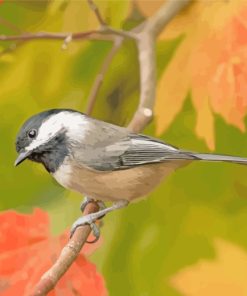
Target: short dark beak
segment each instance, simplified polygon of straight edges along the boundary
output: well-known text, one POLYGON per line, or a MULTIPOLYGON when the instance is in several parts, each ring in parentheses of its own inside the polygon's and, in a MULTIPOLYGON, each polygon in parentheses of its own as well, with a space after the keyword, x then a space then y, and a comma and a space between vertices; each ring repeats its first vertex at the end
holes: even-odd
POLYGON ((31 155, 32 151, 25 151, 20 153, 15 161, 14 165, 17 166, 21 163, 27 158, 31 155))

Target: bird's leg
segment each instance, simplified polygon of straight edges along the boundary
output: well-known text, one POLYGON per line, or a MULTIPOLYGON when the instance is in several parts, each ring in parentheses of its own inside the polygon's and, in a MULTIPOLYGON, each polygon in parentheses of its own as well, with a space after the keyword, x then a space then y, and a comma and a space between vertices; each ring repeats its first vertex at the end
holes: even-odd
MULTIPOLYGON (((91 244, 97 242, 100 236, 100 226, 102 225, 98 225, 94 222, 90 224, 90 226, 92 230, 93 234, 95 238, 91 241, 89 241, 87 240, 86 242, 91 244)), ((96 202, 98 204, 99 208, 99 210, 102 210, 106 208, 105 204, 104 203, 104 202, 99 200, 95 201, 91 199, 90 200, 88 203, 92 202, 96 202)), ((100 219, 104 217, 104 215, 100 217, 100 219)))
MULTIPOLYGON (((93 203, 96 202, 98 205, 100 210, 102 210, 106 208, 105 203, 99 200, 96 201, 93 199, 89 197, 85 197, 82 203, 81 204, 80 208, 83 213, 86 207, 89 203, 93 203)), ((97 241, 99 239, 100 235, 100 231, 99 226, 94 223, 91 223, 90 226, 92 230, 93 234, 95 237, 96 238, 92 241, 87 241, 87 243, 93 243, 97 241)), ((70 238, 72 237, 74 233, 76 228, 74 229, 73 230, 73 225, 70 234, 70 238)))
POLYGON ((84 211, 86 207, 89 203, 94 202, 94 200, 93 199, 89 197, 85 197, 80 206, 81 211, 84 212, 84 211))
POLYGON ((125 200, 120 200, 115 203, 110 207, 102 209, 97 212, 89 214, 80 218, 76 220, 72 226, 71 233, 71 237, 72 237, 76 229, 81 226, 86 225, 90 225, 96 239, 94 242, 99 239, 100 233, 98 226, 95 223, 96 220, 103 217, 106 214, 110 212, 127 206, 129 202, 125 200))
POLYGON ((80 206, 81 211, 84 212, 85 208, 89 203, 96 202, 99 206, 100 210, 103 209, 107 208, 106 207, 103 201, 98 200, 96 201, 93 199, 89 197, 85 197, 83 201, 80 206))

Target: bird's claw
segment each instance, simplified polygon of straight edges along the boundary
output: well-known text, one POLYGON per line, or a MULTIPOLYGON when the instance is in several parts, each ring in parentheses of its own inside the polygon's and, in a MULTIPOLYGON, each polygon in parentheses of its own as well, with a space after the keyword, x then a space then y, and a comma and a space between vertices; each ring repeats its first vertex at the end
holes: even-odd
POLYGON ((71 231, 71 236, 69 237, 72 237, 76 229, 80 226, 86 225, 90 225, 91 228, 96 239, 93 242, 97 241, 100 235, 99 228, 95 223, 98 219, 101 219, 104 215, 108 213, 127 206, 129 202, 126 200, 119 200, 119 201, 115 203, 111 206, 107 208, 105 208, 105 206, 103 202, 99 201, 95 201, 102 209, 96 212, 91 213, 76 220, 76 221, 73 225, 71 231))
POLYGON ((99 240, 100 236, 100 230, 99 226, 95 223, 91 223, 90 226, 92 230, 93 234, 95 238, 91 241, 86 241, 86 242, 91 244, 97 242, 99 240))
POLYGON ((70 239, 73 236, 77 228, 81 226, 88 225, 91 227, 93 234, 95 238, 95 239, 91 241, 87 241, 87 243, 92 243, 97 242, 100 236, 100 230, 98 226, 97 226, 95 222, 96 220, 92 218, 92 217, 90 214, 83 217, 78 218, 73 224, 70 233, 70 239))

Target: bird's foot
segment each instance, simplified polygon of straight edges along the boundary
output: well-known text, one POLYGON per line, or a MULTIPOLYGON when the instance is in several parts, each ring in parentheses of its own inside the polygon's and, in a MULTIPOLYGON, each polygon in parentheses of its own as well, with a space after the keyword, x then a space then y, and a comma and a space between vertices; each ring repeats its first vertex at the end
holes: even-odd
MULTIPOLYGON (((97 212, 86 215, 76 220, 72 226, 71 233, 70 237, 72 237, 75 231, 78 227, 86 225, 90 225, 90 226, 95 237, 95 239, 94 240, 89 242, 87 240, 88 243, 92 243, 96 242, 99 238, 100 236, 100 232, 99 228, 95 223, 97 220, 101 218, 106 214, 117 209, 119 209, 127 206, 128 205, 128 201, 124 200, 120 200, 112 205, 112 206, 107 208, 106 209, 105 204, 103 209, 101 209, 97 212)), ((97 203, 100 201, 96 201, 97 203)))
POLYGON ((88 243, 93 243, 97 241, 100 237, 100 230, 99 226, 95 223, 97 219, 92 219, 91 214, 88 214, 88 215, 78 218, 73 224, 70 233, 70 238, 73 236, 77 228, 81 226, 89 225, 91 228, 93 234, 95 238, 91 241, 85 241, 88 243))
MULTIPOLYGON (((70 238, 72 237, 76 229, 80 226, 86 225, 90 225, 91 228, 94 236, 96 238, 92 241, 87 241, 87 243, 93 243, 97 241, 99 239, 100 235, 100 229, 98 225, 96 225, 95 221, 84 221, 83 219, 88 216, 89 215, 87 215, 76 220, 72 226, 70 233, 70 238)), ((94 199, 87 197, 85 197, 80 207, 80 208, 83 213, 86 207, 89 203, 97 203, 99 207, 99 210, 102 210, 106 208, 104 202, 97 200, 96 202, 94 199)), ((102 216, 97 219, 99 219, 103 217, 105 215, 102 215, 102 216)))
POLYGON ((97 203, 99 207, 100 210, 107 208, 106 207, 103 201, 97 200, 96 202, 94 199, 87 197, 86 196, 80 206, 81 211, 84 212, 84 211, 86 207, 89 203, 97 203))

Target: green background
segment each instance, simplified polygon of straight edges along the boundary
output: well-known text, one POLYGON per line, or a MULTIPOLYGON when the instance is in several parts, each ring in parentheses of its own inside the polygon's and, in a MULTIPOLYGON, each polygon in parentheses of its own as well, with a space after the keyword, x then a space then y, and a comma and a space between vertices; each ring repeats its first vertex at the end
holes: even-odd
MULTIPOLYGON (((232 164, 195 162, 173 174, 148 197, 118 212, 112 213, 105 217, 102 232, 103 242, 101 246, 91 257, 105 278, 110 295, 165 295, 170 296, 181 295, 170 283, 171 277, 185 267, 196 263, 200 259, 211 259, 215 257, 214 238, 222 238, 247 248, 247 192, 246 167, 232 164)), ((50 213, 53 233, 58 235, 80 215, 79 207, 82 197, 78 194, 66 191, 57 184, 45 171, 41 166, 27 162, 15 169, 13 165, 16 155, 14 144, 16 134, 23 121, 33 114, 49 108, 74 108, 84 112, 90 89, 103 61, 111 46, 111 42, 95 41, 86 41, 72 42, 66 50, 61 50, 62 41, 41 41, 0 43, 1 48, 0 59, 0 128, 1 139, 0 152, 0 185, 1 191, 0 210, 14 209, 24 212, 31 212, 34 207, 41 207, 50 213)), ((139 89, 139 72, 136 48, 132 42, 128 40, 118 52, 111 65, 97 98, 93 113, 94 117, 125 126, 130 119, 138 103, 139 89)), ((90 27, 89 16, 93 14, 82 1, 55 1, 50 3, 43 1, 11 1, 0 5, 0 18, 6 19, 22 31, 55 31, 86 30, 90 27), (72 15, 77 10, 78 15, 72 15)), ((205 144, 194 135, 196 115, 189 93, 182 110, 170 127, 160 138, 176 146, 202 152, 209 151, 205 144)), ((243 156, 247 155, 247 137, 237 129, 226 124, 222 118, 216 115, 216 152, 243 156)), ((127 1, 104 2, 100 1, 100 5, 109 24, 117 28, 131 28, 145 18, 135 9, 131 11, 131 4, 127 1)), ((183 40, 183 35, 175 39, 157 43, 158 75, 164 71, 177 48, 183 40)), ((0 34, 16 34, 15 29, 0 24, 0 34)), ((144 133, 155 136, 155 121, 146 128, 144 133)))

